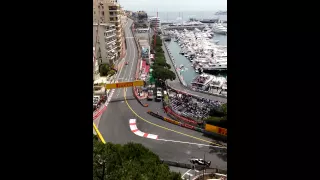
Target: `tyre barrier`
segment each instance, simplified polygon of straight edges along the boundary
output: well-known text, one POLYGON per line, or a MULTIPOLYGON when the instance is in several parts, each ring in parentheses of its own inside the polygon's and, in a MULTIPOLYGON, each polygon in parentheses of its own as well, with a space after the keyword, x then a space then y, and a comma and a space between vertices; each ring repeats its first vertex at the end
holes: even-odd
POLYGON ((211 132, 205 130, 204 129, 203 134, 207 136, 212 136, 216 138, 219 138, 224 141, 227 141, 227 136, 223 136, 223 135, 217 133, 211 132))
POLYGON ((181 123, 177 121, 173 120, 169 118, 164 117, 164 121, 168 121, 167 122, 180 126, 181 126, 181 123))
POLYGON ((181 127, 183 127, 193 130, 195 130, 195 127, 188 124, 181 124, 181 127))
POLYGON ((146 112, 149 114, 150 114, 150 115, 162 120, 164 120, 164 117, 155 113, 151 111, 146 112))
POLYGON ((205 130, 201 128, 197 127, 195 127, 194 130, 200 132, 204 133, 205 130))

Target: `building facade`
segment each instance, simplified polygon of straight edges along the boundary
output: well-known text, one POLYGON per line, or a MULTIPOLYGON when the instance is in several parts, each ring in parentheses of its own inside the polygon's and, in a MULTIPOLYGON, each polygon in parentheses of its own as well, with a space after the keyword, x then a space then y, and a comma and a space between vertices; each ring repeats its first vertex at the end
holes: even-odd
POLYGON ((96 23, 100 22, 101 23, 111 23, 115 25, 116 32, 116 36, 117 40, 116 39, 117 52, 119 58, 122 51, 122 41, 124 37, 123 36, 123 29, 121 25, 121 14, 120 5, 119 5, 117 0, 94 0, 93 3, 93 22, 96 23))
POLYGON ((100 78, 99 67, 99 65, 97 60, 95 61, 94 62, 95 56, 95 52, 96 54, 95 47, 93 47, 93 68, 94 66, 93 71, 93 81, 94 81, 100 78))
POLYGON ((114 24, 108 23, 100 23, 99 27, 98 24, 93 24, 93 46, 97 48, 96 51, 96 57, 99 64, 114 64, 118 57, 117 44, 116 45, 117 40, 116 33, 116 28, 114 24), (98 36, 96 36, 96 35, 98 31, 98 36))
POLYGON ((150 23, 150 27, 154 28, 159 29, 161 25, 161 22, 159 17, 152 17, 149 19, 150 23))

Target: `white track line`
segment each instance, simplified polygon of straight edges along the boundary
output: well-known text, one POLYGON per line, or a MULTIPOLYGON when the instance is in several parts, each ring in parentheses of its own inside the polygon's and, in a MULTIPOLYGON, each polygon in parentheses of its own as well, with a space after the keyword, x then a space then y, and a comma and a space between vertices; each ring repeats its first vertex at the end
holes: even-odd
POLYGON ((129 122, 130 130, 135 134, 139 136, 143 137, 160 141, 170 142, 175 143, 187 144, 192 145, 197 145, 199 147, 211 147, 225 149, 228 147, 215 146, 207 144, 203 144, 188 142, 173 140, 163 139, 159 139, 157 135, 145 133, 141 131, 137 128, 136 121, 136 119, 130 119, 129 122))
POLYGON ((225 148, 227 147, 215 146, 207 144, 202 144, 189 142, 179 141, 174 140, 160 139, 156 139, 160 141, 171 142, 178 143, 187 144, 201 146, 211 147, 218 148, 225 148))
MULTIPOLYGON (((136 48, 134 43, 136 43, 131 40, 131 42, 133 49, 132 47, 133 53, 133 62, 135 62, 135 56, 136 56, 135 52, 136 48)), ((132 71, 134 64, 135 63, 132 63, 131 68, 129 73, 129 77, 128 78, 132 77, 131 76, 132 71)))
POLYGON ((184 173, 181 177, 182 178, 192 169, 190 169, 184 173))

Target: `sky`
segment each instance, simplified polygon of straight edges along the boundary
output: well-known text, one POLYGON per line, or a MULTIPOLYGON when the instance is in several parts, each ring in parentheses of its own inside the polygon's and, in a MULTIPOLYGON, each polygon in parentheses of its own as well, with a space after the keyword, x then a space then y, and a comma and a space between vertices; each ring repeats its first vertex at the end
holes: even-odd
POLYGON ((122 7, 126 10, 137 11, 141 10, 149 12, 156 12, 157 10, 160 12, 172 12, 195 11, 199 12, 200 11, 216 11, 223 10, 223 11, 227 10, 227 0, 118 0, 118 1, 122 7))

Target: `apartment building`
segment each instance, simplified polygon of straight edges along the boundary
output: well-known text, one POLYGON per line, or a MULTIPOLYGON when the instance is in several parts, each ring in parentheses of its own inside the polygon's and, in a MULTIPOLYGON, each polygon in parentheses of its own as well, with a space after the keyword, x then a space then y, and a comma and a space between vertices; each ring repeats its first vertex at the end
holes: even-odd
POLYGON ((98 61, 99 64, 106 64, 104 63, 111 64, 115 64, 115 62, 119 56, 118 54, 116 41, 117 43, 116 29, 115 25, 110 23, 100 23, 99 27, 98 25, 99 24, 95 23, 93 25, 93 46, 97 48, 96 51, 97 55, 96 57, 98 61), (98 36, 96 36, 96 35, 98 31, 98 36), (99 28, 98 30, 97 32, 97 28, 99 28), (96 45, 96 41, 97 39, 97 43, 96 45))
POLYGON ((154 28, 159 29, 161 25, 161 22, 159 17, 152 17, 149 19, 150 25, 150 27, 154 28))
POLYGON ((122 42, 124 37, 123 34, 124 34, 123 29, 121 25, 121 17, 120 5, 119 5, 117 0, 94 0, 93 3, 93 22, 96 23, 100 22, 101 23, 111 23, 115 25, 116 32, 116 36, 117 40, 116 39, 117 52, 119 58, 122 51, 122 42))
POLYGON ((93 64, 94 62, 93 67, 94 67, 93 72, 93 81, 94 81, 100 78, 99 67, 98 61, 94 61, 96 51, 95 53, 95 47, 93 47, 93 64))

